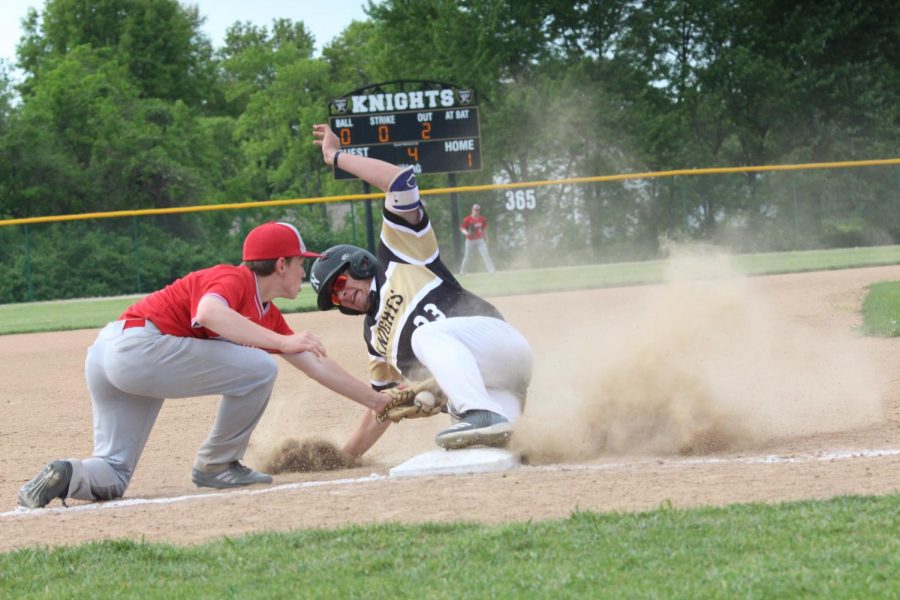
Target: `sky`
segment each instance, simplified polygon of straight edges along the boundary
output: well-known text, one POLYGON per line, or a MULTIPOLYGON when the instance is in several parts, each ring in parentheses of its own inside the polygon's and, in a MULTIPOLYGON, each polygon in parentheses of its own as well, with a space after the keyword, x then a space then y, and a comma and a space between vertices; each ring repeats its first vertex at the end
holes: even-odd
MULTIPOLYGON (((363 7, 367 5, 367 0, 178 0, 182 5, 198 5, 200 14, 206 18, 203 30, 211 40, 214 48, 221 47, 226 29, 237 21, 249 21, 257 25, 270 26, 274 18, 287 18, 293 21, 302 21, 316 38, 316 46, 319 50, 338 35, 354 20, 366 20, 363 7)), ((0 0, 0 57, 11 66, 15 59, 15 47, 22 35, 21 22, 30 6, 40 13, 44 5, 44 0, 0 0)))

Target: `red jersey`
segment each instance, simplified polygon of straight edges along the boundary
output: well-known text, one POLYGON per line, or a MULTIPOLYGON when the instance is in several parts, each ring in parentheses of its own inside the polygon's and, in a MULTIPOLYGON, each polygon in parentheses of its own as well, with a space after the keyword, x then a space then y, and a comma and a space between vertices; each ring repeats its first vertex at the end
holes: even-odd
POLYGON ((271 302, 263 303, 260 298, 256 276, 245 266, 219 265, 193 272, 144 298, 131 306, 121 315, 120 319, 143 318, 152 321, 163 334, 206 339, 217 338, 218 334, 198 324, 196 320, 197 307, 201 298, 210 294, 222 299, 228 307, 261 326, 286 336, 293 333, 279 309, 271 302))
POLYGON ((462 222, 461 228, 466 231, 466 239, 471 240, 476 240, 484 238, 488 226, 485 218, 481 215, 474 217, 471 215, 467 215, 462 222))

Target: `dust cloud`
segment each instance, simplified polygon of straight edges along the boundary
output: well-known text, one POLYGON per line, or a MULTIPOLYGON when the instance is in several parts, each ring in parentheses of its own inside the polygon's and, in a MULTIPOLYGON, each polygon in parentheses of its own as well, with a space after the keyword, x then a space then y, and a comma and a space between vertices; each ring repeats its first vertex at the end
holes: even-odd
POLYGON ((357 465, 355 460, 328 441, 317 439, 311 439, 302 441, 291 438, 284 441, 281 446, 272 451, 263 468, 266 472, 274 475, 283 473, 328 471, 351 468, 357 465))
POLYGON ((683 248, 672 252, 664 285, 635 288, 636 302, 613 317, 582 315, 576 345, 570 335, 535 343, 536 371, 523 417, 517 426, 513 444, 533 462, 580 460, 612 455, 701 454, 754 447, 773 439, 850 429, 882 420, 881 393, 875 372, 854 344, 853 331, 826 331, 779 314, 749 279, 736 270, 727 255, 683 248))
MULTIPOLYGON (((358 466, 352 458, 342 452, 332 438, 335 429, 345 435, 340 426, 340 417, 317 409, 321 402, 339 409, 341 401, 354 417, 358 414, 351 402, 337 396, 285 362, 283 366, 283 379, 274 393, 263 417, 257 426, 245 457, 248 463, 272 475, 283 473, 328 471, 358 466)), ((351 421, 344 429, 351 431, 351 421)))

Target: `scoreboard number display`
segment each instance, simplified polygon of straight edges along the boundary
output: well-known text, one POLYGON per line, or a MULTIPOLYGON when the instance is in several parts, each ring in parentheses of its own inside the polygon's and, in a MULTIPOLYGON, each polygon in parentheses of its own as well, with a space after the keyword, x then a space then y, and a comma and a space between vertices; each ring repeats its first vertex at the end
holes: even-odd
MULTIPOLYGON (((329 125, 340 140, 342 150, 348 153, 379 159, 403 167, 412 165, 417 174, 425 174, 482 170, 478 106, 460 103, 461 97, 467 101, 472 99, 471 92, 464 94, 454 87, 438 90, 421 90, 409 92, 381 93, 351 93, 346 97, 333 101, 329 125)), ((334 169, 335 179, 354 179, 354 176, 339 169, 334 169)))

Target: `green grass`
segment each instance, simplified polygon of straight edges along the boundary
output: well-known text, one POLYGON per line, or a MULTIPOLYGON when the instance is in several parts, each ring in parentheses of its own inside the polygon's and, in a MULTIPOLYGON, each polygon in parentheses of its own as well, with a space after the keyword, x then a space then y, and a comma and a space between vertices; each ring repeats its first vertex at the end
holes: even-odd
MULTIPOLYGON (((467 289, 485 297, 657 283, 663 280, 667 261, 651 261, 522 270, 501 271, 493 274, 479 273, 463 276, 459 279, 467 289)), ((105 323, 116 318, 140 296, 0 305, 0 334, 6 334, 103 327, 105 323)), ((738 255, 732 258, 734 266, 748 275, 756 275, 849 268, 900 263, 900 246, 877 247, 738 255)), ((275 302, 284 312, 315 311, 315 298, 310 285, 305 283, 297 300, 279 300, 275 302)))
MULTIPOLYGON (((99 328, 108 322, 117 319, 125 309, 143 296, 137 295, 109 298, 93 298, 78 300, 54 301, 0 305, 0 335, 9 334, 99 328)), ((279 299, 276 303, 285 312, 309 311, 315 309, 315 297, 309 284, 304 284, 301 294, 294 300, 279 299)))
POLYGON ((20 550, 0 556, 4 597, 228 598, 239 597, 296 598, 631 598, 662 597, 697 598, 895 598, 899 595, 900 547, 896 517, 900 512, 900 494, 882 497, 843 497, 825 501, 678 510, 664 508, 636 514, 602 514, 578 512, 563 520, 485 526, 470 524, 384 525, 249 536, 191 547, 117 541, 97 542, 69 548, 20 550))
POLYGON ((900 336, 900 288, 900 282, 888 281, 870 285, 862 307, 863 322, 862 329, 864 334, 885 337, 895 337, 900 336))
MULTIPOLYGON (((481 295, 490 296, 560 291, 657 283, 663 281, 668 263, 664 260, 606 264, 499 272, 492 274, 481 273, 465 276, 461 280, 466 288, 481 295)), ((900 246, 881 246, 875 247, 735 255, 731 257, 731 263, 736 270, 747 275, 759 275, 842 269, 895 264, 900 264, 900 246)))

